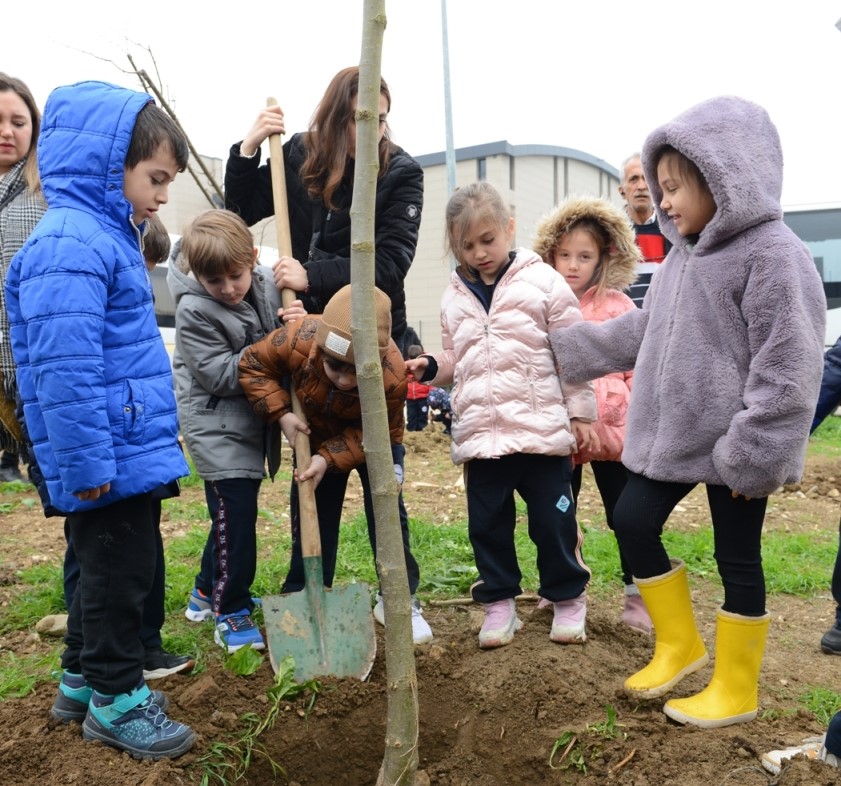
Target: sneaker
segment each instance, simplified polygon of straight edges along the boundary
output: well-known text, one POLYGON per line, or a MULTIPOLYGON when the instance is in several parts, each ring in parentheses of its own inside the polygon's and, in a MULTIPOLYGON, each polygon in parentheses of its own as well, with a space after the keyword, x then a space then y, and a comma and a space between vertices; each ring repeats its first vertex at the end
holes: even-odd
POLYGON ((824 653, 830 654, 841 655, 841 623, 837 622, 821 637, 820 646, 824 653))
POLYGON ((204 622, 212 617, 213 613, 209 596, 196 587, 194 587, 190 595, 185 615, 187 619, 193 622, 204 622))
POLYGON ((624 603, 624 608, 620 618, 622 622, 631 628, 646 634, 650 634, 653 628, 653 624, 646 607, 644 600, 638 592, 634 593, 629 593, 626 588, 624 603))
POLYGON ((514 598, 511 598, 484 604, 485 618, 479 634, 479 648, 494 648, 509 644, 513 639, 515 633, 523 626, 516 612, 516 604, 514 598))
MULTIPOLYGON (((423 616, 422 608, 417 598, 412 597, 412 624, 413 644, 418 645, 428 643, 433 640, 433 634, 429 625, 423 616)), ((373 616, 378 623, 384 626, 385 624, 383 601, 381 594, 377 593, 375 605, 373 609, 373 616)))
POLYGON ((122 750, 139 759, 157 759, 178 757, 192 748, 196 739, 194 732, 187 726, 170 720, 161 706, 154 701, 154 696, 145 683, 141 683, 137 688, 128 693, 106 696, 94 691, 82 726, 83 737, 88 740, 99 740, 105 744, 122 750))
POLYGON ((10 466, 8 467, 0 467, 0 482, 24 482, 23 476, 20 470, 17 466, 10 466))
POLYGON ((553 607, 553 603, 547 599, 540 596, 539 597, 536 607, 538 611, 553 607))
POLYGON ((780 774, 783 766, 795 756, 801 755, 810 760, 817 761, 823 761, 832 766, 839 767, 839 758, 828 752, 824 746, 824 736, 809 738, 804 740, 802 745, 784 749, 771 751, 763 754, 761 758, 762 767, 776 775, 780 774))
MULTIPOLYGON (((82 723, 85 719, 93 690, 82 675, 64 671, 61 677, 58 692, 50 713, 52 717, 65 723, 74 722, 82 723)), ((169 707, 168 699, 164 693, 154 690, 151 695, 155 703, 164 711, 169 707)))
POLYGON ((252 649, 261 650, 265 648, 265 643, 259 630, 253 621, 247 609, 227 615, 218 615, 216 621, 215 642, 231 653, 243 647, 250 645, 252 649))
POLYGON ((143 673, 144 680, 159 679, 183 671, 192 671, 196 662, 194 658, 190 656, 172 654, 159 647, 146 650, 146 656, 143 673))
POLYGON ((554 616, 550 636, 551 641, 561 643, 584 643, 586 639, 585 627, 586 609, 586 592, 582 592, 578 597, 567 600, 559 601, 554 603, 554 616))

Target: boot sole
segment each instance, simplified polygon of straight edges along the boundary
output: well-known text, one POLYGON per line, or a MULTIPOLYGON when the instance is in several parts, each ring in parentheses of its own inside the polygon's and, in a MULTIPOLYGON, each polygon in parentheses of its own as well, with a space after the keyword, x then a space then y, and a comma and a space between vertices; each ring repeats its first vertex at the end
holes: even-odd
POLYGON ((758 714, 758 710, 754 710, 749 712, 724 718, 698 718, 671 707, 667 703, 663 709, 665 715, 679 723, 707 729, 718 728, 754 720, 758 714))
POLYGON ((641 690, 637 690, 624 686, 625 694, 632 698, 639 699, 649 699, 658 698, 667 693, 676 685, 687 676, 697 671, 706 666, 709 661, 709 654, 705 652, 703 656, 683 669, 671 680, 661 685, 641 690))

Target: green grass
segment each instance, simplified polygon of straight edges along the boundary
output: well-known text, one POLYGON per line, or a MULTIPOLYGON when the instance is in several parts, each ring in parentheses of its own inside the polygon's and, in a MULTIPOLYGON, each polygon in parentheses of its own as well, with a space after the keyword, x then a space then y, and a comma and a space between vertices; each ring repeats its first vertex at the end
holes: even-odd
POLYGON ((810 439, 808 451, 810 455, 834 457, 841 457, 841 417, 828 416, 815 431, 810 439))

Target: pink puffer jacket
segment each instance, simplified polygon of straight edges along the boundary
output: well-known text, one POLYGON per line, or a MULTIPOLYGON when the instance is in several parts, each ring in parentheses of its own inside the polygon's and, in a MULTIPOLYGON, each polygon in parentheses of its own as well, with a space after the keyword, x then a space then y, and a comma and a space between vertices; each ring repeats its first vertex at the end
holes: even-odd
POLYGON ((561 275, 530 250, 517 249, 516 258, 496 286, 489 314, 456 272, 442 298, 441 319, 443 352, 434 356, 439 370, 431 385, 455 384, 451 395, 452 413, 452 459, 457 465, 474 458, 493 458, 516 453, 536 453, 565 456, 575 451, 575 440, 570 428, 570 417, 593 422, 597 413, 592 383, 567 384, 559 379, 547 331, 582 321, 577 299, 561 275))
MULTIPOLYGON (((591 461, 620 461, 624 442, 626 415, 630 399, 633 371, 610 373, 593 381, 598 410, 598 419, 594 426, 601 443, 599 451, 584 450, 574 455, 574 463, 581 464, 591 461)), ((632 300, 625 294, 619 291, 608 289, 597 295, 595 287, 586 291, 580 299, 580 308, 585 321, 602 322, 637 308, 632 300)))

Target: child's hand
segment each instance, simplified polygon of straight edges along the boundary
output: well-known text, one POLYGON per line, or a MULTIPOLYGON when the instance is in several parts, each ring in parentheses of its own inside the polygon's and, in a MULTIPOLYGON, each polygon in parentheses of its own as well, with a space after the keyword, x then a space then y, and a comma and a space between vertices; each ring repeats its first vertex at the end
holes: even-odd
POLYGON ((97 488, 91 489, 73 494, 81 501, 92 501, 98 499, 102 496, 110 491, 110 483, 107 483, 97 488))
POLYGON ((745 501, 750 501, 752 497, 745 495, 741 494, 735 490, 731 490, 731 495, 733 499, 738 499, 739 497, 743 497, 745 501))
POLYGON ((299 482, 303 482, 312 479, 314 487, 317 487, 327 470, 327 462, 321 455, 316 453, 311 458, 310 465, 306 470, 302 471, 298 469, 295 470, 295 479, 299 482))
POLYGON ((286 323, 296 320, 301 319, 307 315, 307 311, 301 300, 293 300, 287 308, 278 308, 277 315, 278 319, 286 323))
POLYGON ((308 425, 301 420, 298 416, 293 413, 286 413, 280 419, 280 423, 281 429, 289 444, 294 449, 297 436, 299 432, 309 436, 310 430, 308 425))
POLYGON ((424 356, 419 356, 418 358, 407 360, 405 364, 407 371, 412 374, 415 379, 420 380, 429 364, 428 358, 424 356))
POLYGON ((585 422, 578 419, 571 419, 570 424, 577 446, 576 453, 586 449, 593 453, 597 453, 601 448, 600 440, 594 428, 592 423, 585 422))
POLYGON ((240 146, 240 153, 244 156, 252 156, 266 138, 273 134, 285 134, 285 125, 283 113, 279 106, 264 107, 261 111, 252 127, 245 136, 240 146))
POLYGON ((274 279, 276 285, 278 289, 288 288, 296 291, 305 292, 309 284, 308 278, 306 270, 298 260, 288 256, 283 256, 273 265, 274 279))

